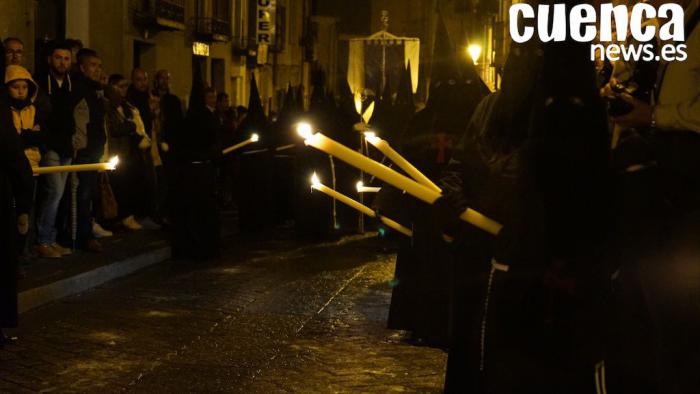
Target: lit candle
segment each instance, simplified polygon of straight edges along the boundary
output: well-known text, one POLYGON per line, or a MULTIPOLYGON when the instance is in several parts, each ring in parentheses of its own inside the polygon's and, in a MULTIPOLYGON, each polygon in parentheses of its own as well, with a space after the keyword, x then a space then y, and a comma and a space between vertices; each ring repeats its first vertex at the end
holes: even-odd
POLYGON ((246 140, 227 148, 222 151, 222 154, 225 155, 230 153, 236 150, 246 146, 252 143, 258 142, 259 140, 259 135, 257 134, 252 134, 250 138, 246 140))
MULTIPOLYGON (((429 204, 433 204, 437 199, 441 197, 441 193, 427 187, 363 155, 344 146, 320 133, 315 133, 309 123, 300 123, 297 127, 297 131, 304 139, 306 144, 334 156, 350 165, 370 174, 399 189, 429 204)), ((461 219, 494 235, 498 233, 503 226, 471 209, 468 209, 460 215, 461 219)))
POLYGON ((380 138, 373 132, 365 132, 366 140, 376 148, 389 159, 397 165, 411 177, 419 183, 439 193, 443 191, 427 177, 389 145, 388 142, 380 138))
POLYGON ((378 216, 374 210, 332 189, 321 183, 317 175, 314 173, 311 179, 311 184, 312 188, 321 192, 372 218, 379 218, 380 221, 389 227, 410 237, 413 235, 412 230, 411 230, 388 218, 382 216, 378 216))
POLYGON ((366 187, 362 181, 358 181, 356 185, 357 192, 360 193, 377 193, 382 189, 379 187, 366 187))
POLYGON ((59 166, 39 167, 33 168, 34 176, 57 173, 78 172, 103 171, 111 171, 115 170, 119 163, 119 159, 117 155, 107 162, 86 164, 72 165, 59 166))
POLYGON ((382 164, 368 158, 360 153, 348 148, 341 144, 327 137, 321 133, 314 133, 311 127, 308 123, 300 123, 297 128, 297 132, 305 139, 305 144, 313 147, 330 155, 334 156, 350 165, 374 176, 430 204, 431 204, 440 197, 440 193, 430 189, 399 173, 382 164))

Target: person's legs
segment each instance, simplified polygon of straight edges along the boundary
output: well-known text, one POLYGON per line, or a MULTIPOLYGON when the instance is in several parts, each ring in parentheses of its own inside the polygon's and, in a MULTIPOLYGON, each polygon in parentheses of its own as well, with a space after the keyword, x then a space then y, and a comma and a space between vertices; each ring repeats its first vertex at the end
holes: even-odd
MULTIPOLYGON (((55 244, 57 235, 56 224, 56 219, 59 205, 64 192, 67 181, 68 173, 44 174, 39 184, 39 203, 37 207, 37 242, 40 248, 49 246, 55 244)), ((67 165, 71 164, 71 158, 61 158, 55 151, 48 151, 43 157, 41 163, 41 167, 67 165)))
POLYGON ((97 188, 98 173, 94 172, 80 172, 78 176, 77 205, 77 245, 82 248, 90 248, 90 243, 94 241, 94 237, 92 233, 92 222, 93 216, 92 205, 93 195, 97 188))

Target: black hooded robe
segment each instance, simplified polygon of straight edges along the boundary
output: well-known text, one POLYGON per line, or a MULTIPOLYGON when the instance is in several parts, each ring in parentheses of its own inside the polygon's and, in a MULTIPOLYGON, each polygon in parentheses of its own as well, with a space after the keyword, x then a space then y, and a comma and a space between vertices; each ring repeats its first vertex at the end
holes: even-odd
MULTIPOLYGON (((403 223, 413 223, 414 237, 410 240, 402 240, 398 256, 388 324, 389 328, 413 331, 414 338, 422 340, 426 345, 444 348, 449 347, 450 291, 449 284, 452 257, 449 249, 445 246, 440 234, 431 227, 429 207, 415 199, 398 197, 406 210, 413 213, 403 223)), ((455 77, 433 84, 430 98, 426 108, 415 114, 402 136, 401 145, 403 155, 429 178, 436 181, 449 161, 454 147, 463 135, 473 111, 488 92, 479 78, 465 81, 455 77)))
POLYGON ((509 65, 509 79, 500 93, 483 102, 465 140, 459 158, 463 188, 471 207, 504 225, 498 237, 488 237, 480 245, 473 245, 476 237, 459 236, 460 243, 472 242, 472 255, 461 255, 455 262, 455 278, 467 285, 456 285, 453 320, 454 340, 449 354, 445 393, 525 393, 554 394, 568 392, 595 392, 595 371, 600 372, 605 360, 605 327, 610 301, 609 287, 611 274, 606 259, 608 230, 612 222, 606 197, 611 194, 609 159, 605 113, 597 93, 592 64, 585 62, 585 46, 565 43, 545 45, 543 50, 517 48, 515 61, 509 65), (543 53, 541 71, 531 64, 538 56, 543 53), (521 71, 529 66, 531 73, 521 71))
POLYGON ((173 152, 178 160, 178 175, 176 183, 173 223, 174 227, 173 240, 173 255, 178 258, 211 259, 220 256, 220 221, 216 193, 216 171, 215 162, 220 159, 222 150, 219 140, 218 119, 212 111, 206 107, 190 108, 186 121, 187 127, 181 135, 177 145, 178 149, 173 152))

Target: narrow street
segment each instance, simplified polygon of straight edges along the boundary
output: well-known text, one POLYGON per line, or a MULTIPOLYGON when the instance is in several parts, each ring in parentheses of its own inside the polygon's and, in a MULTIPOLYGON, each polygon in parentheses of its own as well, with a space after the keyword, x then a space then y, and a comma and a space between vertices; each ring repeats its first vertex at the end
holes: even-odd
POLYGON ((385 243, 373 238, 355 237, 336 243, 304 246, 286 241, 251 242, 231 248, 221 260, 214 263, 166 262, 126 278, 21 315, 20 344, 0 350, 0 392, 129 392, 146 393, 169 392, 224 392, 257 393, 294 392, 441 392, 446 356, 441 351, 410 346, 400 341, 401 333, 385 329, 395 255, 384 250, 385 243))

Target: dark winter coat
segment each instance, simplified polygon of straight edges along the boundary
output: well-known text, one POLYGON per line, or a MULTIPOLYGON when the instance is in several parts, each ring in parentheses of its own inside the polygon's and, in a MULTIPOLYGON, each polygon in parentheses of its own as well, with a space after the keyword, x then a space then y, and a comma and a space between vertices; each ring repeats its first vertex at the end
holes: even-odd
POLYGON ((73 153, 72 138, 75 131, 75 121, 73 117, 73 110, 77 102, 78 97, 72 80, 68 74, 65 78, 63 84, 59 86, 56 79, 49 75, 36 78, 40 88, 36 103, 38 110, 46 113, 46 128, 48 131, 46 134, 47 149, 57 152, 62 157, 72 157, 73 153))

